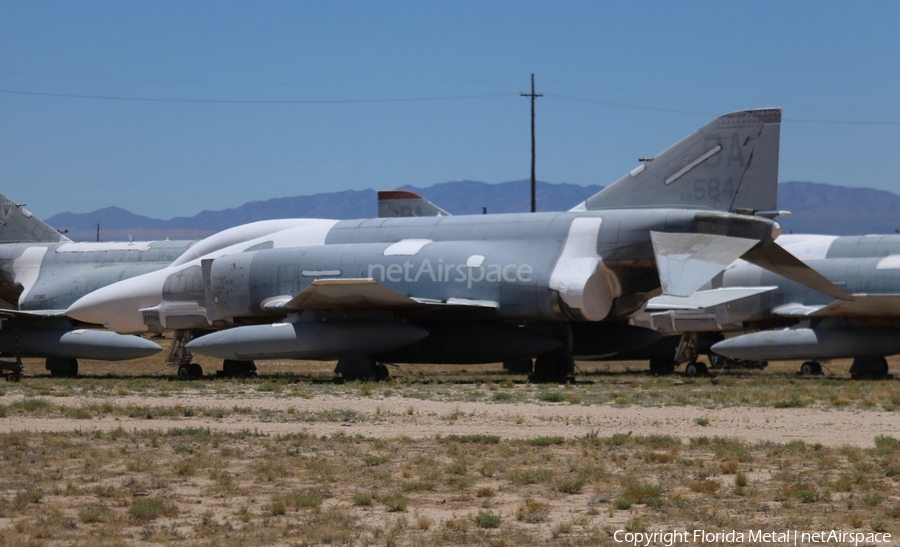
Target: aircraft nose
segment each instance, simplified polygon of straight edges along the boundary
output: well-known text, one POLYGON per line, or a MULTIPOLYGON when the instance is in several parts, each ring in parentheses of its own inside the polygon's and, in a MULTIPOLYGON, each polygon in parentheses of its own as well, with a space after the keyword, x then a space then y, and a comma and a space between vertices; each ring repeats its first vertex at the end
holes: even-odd
POLYGON ((108 328, 109 324, 106 323, 108 307, 107 299, 101 294, 96 293, 101 291, 92 292, 86 295, 77 300, 66 310, 66 314, 74 319, 87 323, 102 325, 108 328))
POLYGON ((159 298, 147 293, 147 288, 124 281, 97 290, 82 297, 76 301, 66 310, 66 314, 76 320, 92 324, 100 325, 120 333, 129 333, 146 332, 149 328, 144 324, 141 309, 158 303, 159 298))

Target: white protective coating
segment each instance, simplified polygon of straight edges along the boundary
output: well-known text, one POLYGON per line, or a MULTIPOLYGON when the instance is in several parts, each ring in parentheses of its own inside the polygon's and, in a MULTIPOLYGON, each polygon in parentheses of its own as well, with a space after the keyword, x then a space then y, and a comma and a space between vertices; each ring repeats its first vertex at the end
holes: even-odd
POLYGON ((429 239, 404 239, 388 246, 383 253, 384 256, 414 256, 420 252, 422 248, 433 241, 429 239))
POLYGON ((249 240, 255 240, 259 243, 258 238, 284 230, 318 224, 324 221, 317 219, 279 219, 254 222, 224 230, 208 237, 198 242, 187 250, 169 266, 178 266, 201 257, 205 257, 218 250, 236 245, 249 240))
POLYGON ((39 276, 40 268, 43 258, 47 251, 47 247, 28 247, 20 256, 13 261, 13 269, 15 282, 22 285, 23 289, 20 295, 18 304, 21 307, 39 276))
POLYGON ((558 292, 563 302, 571 308, 579 311, 587 320, 598 321, 603 319, 608 315, 614 297, 613 292, 600 268, 601 258, 597 253, 597 244, 602 218, 575 218, 571 225, 561 254, 551 274, 549 288, 558 292))
POLYGON ((705 153, 666 179, 665 184, 669 185, 688 172, 692 169, 717 153, 722 149, 722 145, 717 145, 705 153))
POLYGON ((788 234, 783 234, 778 237, 776 241, 780 246, 801 260, 817 260, 826 258, 829 249, 838 236, 828 235, 788 234))
POLYGON ((891 270, 900 269, 900 255, 890 255, 880 260, 876 266, 876 270, 891 270))
POLYGON ((57 247, 55 252, 60 253, 94 252, 103 251, 146 251, 150 249, 153 242, 147 241, 142 242, 71 242, 63 244, 57 247))
POLYGON ((316 278, 324 276, 340 276, 342 272, 336 269, 337 270, 302 270, 301 275, 308 277, 316 277, 316 278))
POLYGON ((478 268, 482 266, 485 260, 485 256, 481 255, 471 255, 466 262, 466 268, 478 268))

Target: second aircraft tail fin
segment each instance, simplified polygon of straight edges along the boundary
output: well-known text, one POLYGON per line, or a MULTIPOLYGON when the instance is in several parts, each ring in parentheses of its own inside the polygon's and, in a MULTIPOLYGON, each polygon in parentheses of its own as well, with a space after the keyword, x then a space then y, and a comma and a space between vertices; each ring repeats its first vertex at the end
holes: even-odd
POLYGON ((705 209, 753 214, 771 214, 777 210, 777 186, 781 113, 780 107, 733 112, 719 117, 653 158, 646 160, 631 172, 576 207, 572 211, 620 208, 680 208, 705 209))
POLYGON ((4 195, 0 193, 0 243, 31 242, 52 242, 69 241, 68 238, 35 216, 21 205, 17 204, 4 195))
POLYGON ((417 217, 450 216, 449 213, 414 192, 400 190, 392 191, 378 191, 378 218, 417 217))

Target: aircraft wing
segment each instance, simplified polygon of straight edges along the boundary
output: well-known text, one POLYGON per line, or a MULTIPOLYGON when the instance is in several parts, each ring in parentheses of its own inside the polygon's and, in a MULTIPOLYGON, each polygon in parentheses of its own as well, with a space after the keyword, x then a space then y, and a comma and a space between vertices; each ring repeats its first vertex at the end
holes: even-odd
POLYGON ((651 232, 651 239, 659 273, 661 286, 664 294, 679 297, 688 297, 695 293, 698 289, 753 247, 757 245, 758 241, 751 239, 696 233, 673 233, 651 232))
POLYGON ((20 317, 41 318, 48 318, 67 317, 66 310, 27 310, 5 309, 0 309, 0 315, 11 315, 20 317))
POLYGON ((877 295, 861 294, 852 294, 853 300, 837 300, 828 305, 808 306, 797 304, 787 304, 774 309, 773 314, 780 316, 793 317, 900 317, 900 294, 877 295))
POLYGON ((687 297, 682 297, 665 295, 654 297, 648 302, 646 309, 651 311, 664 310, 687 310, 708 308, 777 289, 775 286, 763 286, 761 287, 732 287, 698 291, 687 297))
POLYGON ((338 278, 336 279, 317 279, 296 296, 282 296, 271 298, 263 303, 263 308, 269 311, 284 311, 310 309, 375 308, 396 308, 434 306, 499 309, 499 304, 493 301, 473 300, 457 298, 450 298, 445 301, 407 296, 381 284, 371 278, 338 278))

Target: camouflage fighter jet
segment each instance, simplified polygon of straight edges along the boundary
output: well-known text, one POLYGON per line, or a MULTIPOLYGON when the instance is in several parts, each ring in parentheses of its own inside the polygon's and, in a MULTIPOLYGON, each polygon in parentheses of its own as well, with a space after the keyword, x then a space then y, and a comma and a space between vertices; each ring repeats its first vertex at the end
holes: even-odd
POLYGON ((309 225, 243 242, 191 261, 104 287, 76 301, 66 312, 74 318, 125 333, 177 330, 184 347, 181 369, 189 374, 191 352, 226 360, 226 365, 250 367, 257 358, 337 359, 339 375, 384 374, 383 362, 469 363, 534 358, 534 378, 565 381, 573 376, 573 357, 602 355, 648 344, 658 335, 620 323, 642 309, 648 299, 661 293, 687 297, 738 258, 759 264, 841 299, 847 295, 773 243, 781 228, 770 217, 776 215, 777 169, 781 111, 763 108, 721 116, 634 170, 569 212, 389 218, 345 221, 309 220, 309 225), (219 332, 193 337, 214 328, 219 332))

